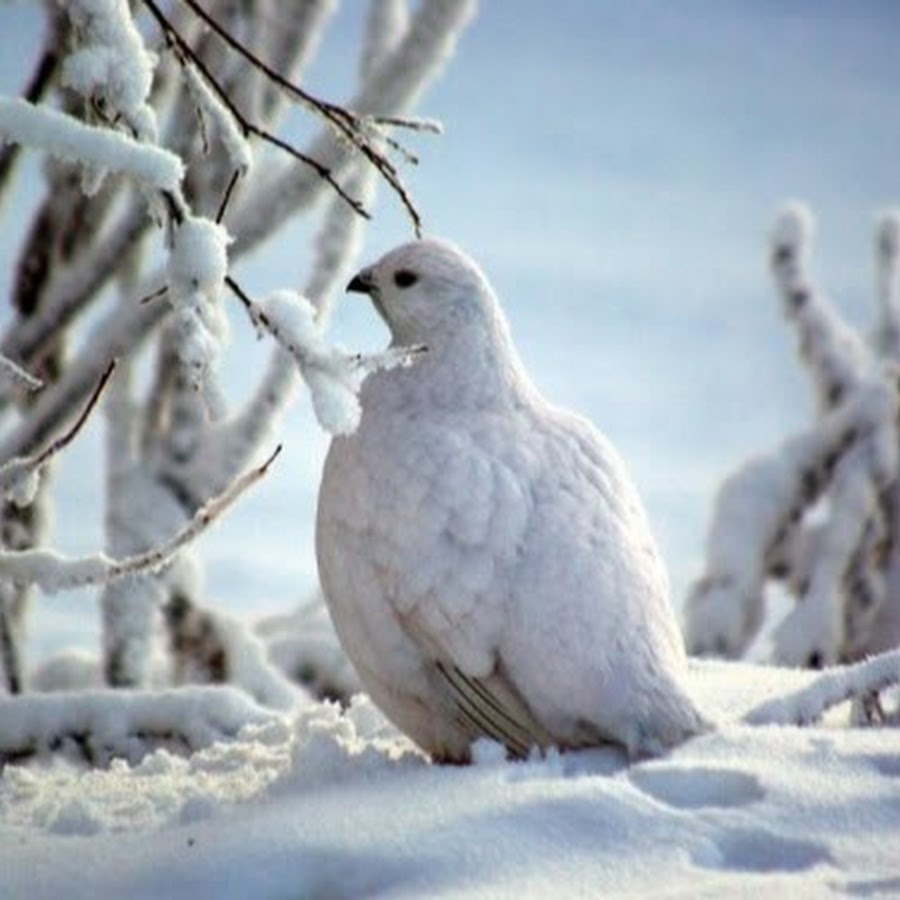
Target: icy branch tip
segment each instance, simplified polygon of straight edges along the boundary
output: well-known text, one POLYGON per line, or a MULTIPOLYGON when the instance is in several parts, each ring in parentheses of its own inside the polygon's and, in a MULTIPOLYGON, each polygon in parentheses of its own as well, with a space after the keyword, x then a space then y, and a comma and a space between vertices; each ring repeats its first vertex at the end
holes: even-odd
POLYGON ((798 255, 810 244, 813 238, 815 229, 815 222, 813 214, 808 206, 798 201, 793 201, 783 206, 776 216, 771 239, 773 250, 776 255, 783 253, 798 255))

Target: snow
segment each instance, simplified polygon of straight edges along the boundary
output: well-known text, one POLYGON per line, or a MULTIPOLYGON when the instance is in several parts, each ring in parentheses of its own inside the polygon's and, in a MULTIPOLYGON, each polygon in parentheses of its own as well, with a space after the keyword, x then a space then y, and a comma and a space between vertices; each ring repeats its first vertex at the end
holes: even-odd
POLYGON ((174 306, 173 322, 180 339, 177 346, 179 358, 191 373, 195 384, 199 387, 221 352, 229 333, 228 320, 223 309, 222 298, 224 281, 228 271, 227 247, 231 239, 224 226, 202 217, 189 217, 175 229, 167 262, 167 279, 170 303, 174 306))
POLYGON ((358 394, 365 377, 374 371, 410 365, 426 349, 422 346, 392 347, 380 354, 351 354, 326 342, 315 309, 308 299, 297 292, 283 290, 274 292, 257 307, 251 308, 251 314, 259 327, 267 331, 294 359, 309 389, 316 418, 323 429, 335 435, 352 433, 358 425, 361 413, 358 394))
POLYGON ((132 176, 160 190, 178 191, 184 169, 180 158, 165 149, 135 140, 127 135, 83 123, 65 114, 44 106, 37 106, 21 99, 0 97, 0 142, 13 142, 44 150, 55 157, 101 170, 118 172, 132 176))
POLYGON ((97 106, 104 105, 110 118, 122 115, 141 140, 155 141, 157 127, 154 113, 146 102, 151 87, 156 58, 147 48, 133 21, 127 0, 70 0, 65 5, 67 14, 81 41, 81 45, 70 53, 63 62, 62 82, 97 106))
MULTIPOLYGON (((245 728, 235 739, 206 746, 186 759, 162 748, 138 761, 87 771, 62 761, 41 770, 9 765, 0 786, 0 860, 5 898, 340 897, 684 896, 742 896, 766 892, 776 896, 889 895, 900 890, 900 815, 900 731, 724 725, 659 759, 628 766, 620 753, 601 750, 506 762, 491 744, 480 744, 473 767, 432 766, 386 724, 367 700, 359 698, 344 715, 331 705, 317 705, 245 728)), ((747 701, 798 683, 801 673, 709 664, 694 671, 704 701, 735 718, 747 701)))
POLYGON ((216 135, 226 153, 232 167, 242 174, 250 168, 253 159, 250 145, 235 117, 208 85, 193 64, 185 64, 183 68, 187 86, 195 103, 203 116, 208 117, 214 125, 216 135))

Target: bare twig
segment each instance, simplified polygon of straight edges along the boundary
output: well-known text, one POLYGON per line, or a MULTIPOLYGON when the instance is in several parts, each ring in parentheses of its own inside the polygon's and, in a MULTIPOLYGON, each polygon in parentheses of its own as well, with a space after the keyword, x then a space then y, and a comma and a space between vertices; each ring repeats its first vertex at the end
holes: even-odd
POLYGON ((107 580, 162 568, 183 547, 192 541, 204 531, 243 493, 265 475, 283 449, 280 443, 263 463, 245 472, 236 479, 222 492, 209 500, 198 509, 189 523, 168 541, 154 549, 110 563, 107 580))
POLYGON ((106 368, 83 410, 69 430, 51 443, 47 448, 37 455, 35 465, 39 466, 44 464, 53 456, 60 452, 74 439, 85 423, 96 405, 116 366, 116 361, 112 359, 106 368))
POLYGON ((240 169, 235 169, 229 181, 224 194, 215 218, 216 223, 221 223, 227 210, 228 205, 230 201, 236 186, 241 177, 242 173, 240 169))
POLYGON ((259 306, 243 289, 237 281, 231 275, 226 275, 225 279, 225 283, 229 288, 238 298, 246 310, 252 325, 257 329, 261 327, 267 332, 271 332, 271 325, 265 313, 259 306))
MULTIPOLYGON (((369 140, 367 132, 373 125, 386 124, 402 127, 414 127, 418 130, 435 130, 429 126, 412 119, 371 117, 364 119, 344 107, 318 98, 294 84, 266 63, 236 38, 209 13, 193 0, 181 0, 230 47, 291 98, 322 116, 374 166, 397 195, 412 220, 416 234, 420 236, 422 226, 421 217, 395 166, 369 140)), ((246 120, 201 63, 198 67, 244 128, 295 156, 314 168, 322 166, 246 120)), ((143 0, 162 27, 164 18, 153 0, 143 0)), ((328 175, 318 172, 331 183, 330 170, 322 167, 328 175)), ((174 35, 180 46, 186 46, 180 36, 174 35)), ((196 60, 195 54, 187 47, 187 52, 196 60)), ((396 142, 388 140, 391 146, 399 147, 396 142)), ((406 158, 415 158, 404 150, 406 158)), ((167 33, 173 33, 169 25, 167 33)), ((379 135, 379 141, 386 138, 379 135)))
POLYGON ((168 290, 168 285, 163 285, 163 286, 147 294, 140 299, 139 303, 144 304, 149 303, 161 298, 167 294, 168 290))
POLYGON ((0 391, 5 384, 17 386, 31 392, 39 390, 45 386, 41 379, 34 376, 25 369, 6 357, 0 354, 0 391))
POLYGON ((0 551, 0 567, 4 577, 16 582, 36 585, 48 592, 55 592, 61 589, 103 584, 128 576, 158 571, 166 567, 180 550, 203 532, 243 493, 265 475, 283 447, 279 444, 275 450, 262 464, 247 471, 232 482, 226 489, 199 508, 191 520, 168 541, 150 550, 120 559, 113 559, 102 553, 76 559, 67 558, 48 550, 36 549, 17 551, 0 551))
POLYGON ((116 363, 113 359, 107 366, 84 408, 69 430, 53 441, 42 451, 29 458, 27 462, 31 468, 38 468, 46 463, 51 458, 61 451, 72 442, 87 420, 96 405, 114 370, 116 363))
POLYGON ((182 37, 153 0, 141 0, 157 22, 176 57, 182 65, 193 65, 237 122, 246 136, 255 135, 265 142, 287 153, 314 170, 321 177, 360 215, 366 218, 371 218, 369 214, 357 200, 349 195, 336 179, 329 168, 282 139, 252 122, 243 114, 200 57, 182 37))

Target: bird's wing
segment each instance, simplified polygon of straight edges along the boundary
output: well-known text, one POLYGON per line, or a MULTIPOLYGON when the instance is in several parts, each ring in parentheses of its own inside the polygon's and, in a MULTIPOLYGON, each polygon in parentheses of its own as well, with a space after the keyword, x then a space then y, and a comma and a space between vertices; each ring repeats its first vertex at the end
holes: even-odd
MULTIPOLYGON (((486 421, 480 431, 432 419, 404 424, 401 437, 388 433, 389 419, 355 436, 352 442, 334 447, 326 468, 326 498, 320 501, 320 568, 333 605, 351 594, 362 629, 354 629, 355 661, 377 674, 387 654, 396 673, 406 660, 424 674, 461 729, 471 740, 483 734, 502 742, 516 755, 526 755, 531 745, 551 743, 506 672, 498 649, 509 617, 513 571, 524 541, 533 502, 527 475, 530 463, 494 452, 493 443, 516 448, 519 442, 502 433, 509 423, 486 421), (411 646, 417 647, 418 663, 412 659, 411 646)), ((402 689, 416 695, 420 690, 411 668, 402 689)))
POLYGON ((409 430, 406 442, 393 442, 394 458, 372 473, 376 508, 370 514, 367 538, 377 566, 380 587, 396 613, 420 645, 430 647, 434 656, 474 676, 486 677, 495 669, 495 655, 510 603, 511 571, 528 525, 531 501, 526 478, 509 464, 486 450, 479 436, 469 429, 431 422, 409 430))
POLYGON ((467 673, 455 664, 438 660, 435 664, 439 679, 450 699, 458 725, 472 740, 484 736, 504 744, 515 758, 526 758, 534 746, 546 747, 558 742, 537 720, 505 672, 500 659, 494 672, 486 677, 477 677, 467 673))

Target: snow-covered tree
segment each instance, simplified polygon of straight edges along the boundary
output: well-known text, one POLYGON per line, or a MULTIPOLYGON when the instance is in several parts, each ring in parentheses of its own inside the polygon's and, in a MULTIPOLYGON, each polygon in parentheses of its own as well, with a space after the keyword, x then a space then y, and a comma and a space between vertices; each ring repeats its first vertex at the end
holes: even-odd
POLYGON ((772 653, 776 663, 817 668, 837 662, 849 662, 900 645, 900 479, 898 475, 898 385, 900 381, 900 215, 891 211, 879 217, 876 232, 876 258, 879 317, 870 342, 844 322, 817 285, 809 267, 814 222, 806 207, 792 202, 779 213, 771 238, 771 264, 786 320, 796 329, 799 358, 810 376, 817 403, 816 418, 771 453, 746 462, 726 479, 717 495, 708 535, 705 573, 691 588, 686 605, 687 642, 692 653, 737 657, 745 654, 766 620, 766 591, 776 582, 796 603, 772 634, 772 653))
POLYGON ((263 704, 283 706, 285 687, 248 634, 204 603, 190 537, 265 468, 251 466, 272 449, 266 442, 298 379, 307 384, 321 426, 336 433, 355 427, 358 384, 371 368, 412 363, 420 347, 372 357, 343 354, 323 337, 332 297, 351 270, 379 182, 387 182, 418 234, 421 218, 397 167, 412 158, 401 145, 408 129, 439 130, 431 121, 408 118, 409 110, 449 57, 472 12, 472 0, 371 1, 358 58, 358 90, 340 105, 304 90, 303 77, 336 6, 331 0, 245 0, 214 3, 195 0, 47 0, 45 44, 20 98, 0 98, 0 193, 11 189, 22 152, 45 153, 46 192, 24 228, 12 299, 15 314, 0 342, 0 481, 4 491, 0 534, 0 687, 16 694, 25 687, 24 624, 32 591, 99 582, 103 632, 103 681, 112 686, 140 688, 150 684, 153 643, 167 629, 172 678, 238 682, 263 704), (86 560, 66 560, 41 548, 52 493, 47 470, 101 390, 106 430, 104 552, 86 560), (317 216, 312 261, 302 292, 279 290, 256 302, 230 273, 232 264, 251 253, 297 215, 317 216), (236 409, 219 383, 226 335, 234 327, 254 327, 272 337, 270 360, 248 402, 236 409), (289 110, 297 105, 316 127, 302 147, 279 132, 289 110), (136 367, 149 355, 153 363, 150 383, 136 367))

